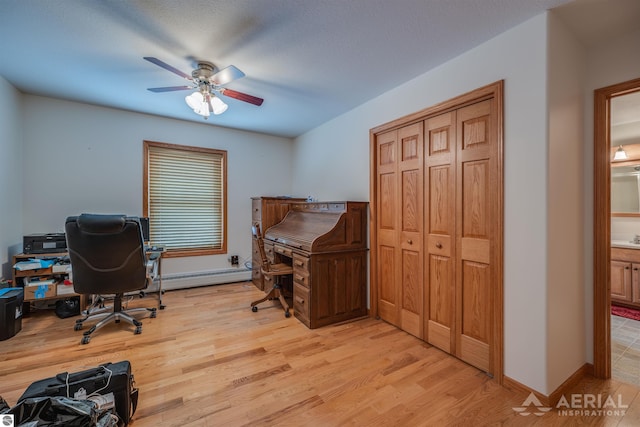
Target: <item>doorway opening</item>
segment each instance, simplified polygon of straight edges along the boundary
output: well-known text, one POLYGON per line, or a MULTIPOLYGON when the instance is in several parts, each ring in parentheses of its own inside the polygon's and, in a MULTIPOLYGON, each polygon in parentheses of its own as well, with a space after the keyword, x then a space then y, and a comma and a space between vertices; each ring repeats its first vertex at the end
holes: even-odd
MULTIPOLYGON (((611 345, 611 272, 612 217, 611 202, 611 170, 612 148, 611 127, 612 120, 611 113, 611 103, 612 99, 640 91, 640 78, 598 89, 594 94, 594 274, 594 288, 593 292, 594 304, 594 376, 601 378, 610 378, 612 366, 611 345)), ((640 211, 637 216, 640 225, 640 211)))

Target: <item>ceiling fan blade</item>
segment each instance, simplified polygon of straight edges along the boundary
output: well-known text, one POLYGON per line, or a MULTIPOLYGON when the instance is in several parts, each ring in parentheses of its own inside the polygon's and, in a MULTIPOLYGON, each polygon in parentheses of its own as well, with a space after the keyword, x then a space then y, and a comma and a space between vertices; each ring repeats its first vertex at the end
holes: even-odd
POLYGON ((214 84, 218 86, 224 85, 234 80, 244 77, 246 75, 236 67, 232 65, 230 65, 211 76, 209 80, 214 84))
POLYGON ((175 68, 164 62, 154 57, 144 57, 142 58, 146 60, 165 69, 186 79, 191 80, 192 80, 192 77, 175 68))
POLYGON ((166 87, 148 88, 149 91, 156 93, 184 90, 194 89, 194 87, 190 86, 173 86, 171 87, 166 87))
POLYGON ((220 93, 226 96, 258 106, 262 105, 264 99, 260 98, 250 95, 225 88, 220 89, 220 93))

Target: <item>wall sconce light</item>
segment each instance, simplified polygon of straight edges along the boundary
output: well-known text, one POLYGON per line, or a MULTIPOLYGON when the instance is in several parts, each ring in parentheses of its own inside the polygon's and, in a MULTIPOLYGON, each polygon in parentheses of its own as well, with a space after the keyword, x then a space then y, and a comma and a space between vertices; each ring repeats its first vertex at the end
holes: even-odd
POLYGON ((622 147, 622 145, 620 145, 618 149, 616 150, 613 161, 626 160, 628 157, 626 153, 622 147))

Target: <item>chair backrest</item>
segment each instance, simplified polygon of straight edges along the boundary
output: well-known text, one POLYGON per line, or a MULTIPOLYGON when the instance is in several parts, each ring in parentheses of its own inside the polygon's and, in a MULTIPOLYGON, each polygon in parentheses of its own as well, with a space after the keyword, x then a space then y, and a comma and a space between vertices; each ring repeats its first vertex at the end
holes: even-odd
POLYGON ((256 241, 260 254, 261 262, 261 266, 263 271, 270 271, 270 262, 267 257, 264 247, 264 243, 259 223, 254 223, 252 226, 252 233, 253 237, 256 241))
POLYGON ((83 294, 114 294, 144 289, 147 285, 145 256, 140 221, 136 218, 130 218, 123 215, 111 215, 84 214, 67 218, 65 224, 66 239, 71 265, 75 292, 83 294))

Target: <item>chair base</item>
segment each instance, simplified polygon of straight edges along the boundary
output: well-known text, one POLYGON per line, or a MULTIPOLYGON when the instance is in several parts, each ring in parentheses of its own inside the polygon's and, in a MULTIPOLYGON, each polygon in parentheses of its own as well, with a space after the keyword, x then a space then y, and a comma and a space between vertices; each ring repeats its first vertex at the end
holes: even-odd
POLYGON ((75 324, 80 324, 84 322, 90 318, 98 314, 110 311, 113 307, 106 306, 105 303, 107 300, 107 298, 100 295, 91 295, 92 302, 90 306, 81 311, 82 319, 77 319, 75 324))
POLYGON ((284 310, 284 314, 287 318, 291 316, 290 312, 290 308, 283 294, 282 289, 280 285, 276 283, 269 292, 264 297, 259 300, 255 301, 251 303, 251 308, 253 312, 257 312, 258 308, 257 305, 265 301, 270 300, 279 300, 284 310))
MULTIPOLYGON (((107 324, 113 321, 118 324, 122 319, 135 327, 134 334, 140 334, 142 331, 142 323, 131 315, 133 313, 150 313, 150 318, 156 318, 156 308, 135 308, 123 310, 121 306, 122 295, 117 295, 114 299, 114 307, 112 312, 103 312, 91 314, 91 308, 97 307, 95 305, 91 307, 86 311, 87 315, 82 319, 77 319, 74 328, 75 331, 81 330, 85 321, 100 320, 88 330, 84 332, 81 340, 81 344, 89 344, 92 334, 103 327, 107 324)), ((97 308, 101 311, 105 309, 98 304, 97 308)))

